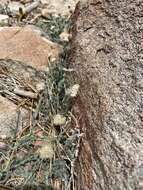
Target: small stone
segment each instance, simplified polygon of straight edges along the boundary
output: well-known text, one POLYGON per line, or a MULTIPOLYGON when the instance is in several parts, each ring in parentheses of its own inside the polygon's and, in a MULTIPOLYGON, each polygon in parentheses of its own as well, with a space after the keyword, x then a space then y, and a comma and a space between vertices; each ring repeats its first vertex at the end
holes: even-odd
POLYGON ((8 24, 8 19, 10 18, 6 15, 0 14, 0 25, 3 24, 8 24))
POLYGON ((66 17, 70 17, 72 13, 73 12, 74 12, 76 5, 78 1, 79 0, 65 0, 67 1, 59 0, 41 0, 42 4, 46 5, 46 9, 43 11, 41 11, 45 14, 41 14, 46 17, 50 14, 54 15, 55 16, 60 15, 66 17))
POLYGON ((1 136, 0 134, 0 139, 5 140, 7 139, 7 135, 3 134, 1 136))
POLYGON ((50 0, 41 0, 41 3, 44 4, 49 4, 50 0))
POLYGON ((3 148, 3 150, 7 148, 7 144, 3 142, 0 142, 0 150, 2 150, 3 148))
POLYGON ((22 8, 23 10, 24 7, 21 3, 13 1, 10 1, 10 3, 8 5, 9 8, 12 13, 15 14, 19 13, 19 8, 22 8))
POLYGON ((41 13, 44 18, 48 18, 49 16, 49 10, 47 9, 43 9, 42 8, 41 13))

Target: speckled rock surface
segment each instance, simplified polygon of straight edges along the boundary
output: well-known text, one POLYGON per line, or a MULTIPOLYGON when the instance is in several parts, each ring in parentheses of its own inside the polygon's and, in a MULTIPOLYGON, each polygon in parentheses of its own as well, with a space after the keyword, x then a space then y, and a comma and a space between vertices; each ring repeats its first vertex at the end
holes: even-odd
POLYGON ((118 1, 94 0, 88 8, 82 10, 77 20, 77 35, 74 42, 73 48, 74 54, 74 59, 72 53, 72 66, 77 72, 73 79, 81 84, 81 92, 75 107, 75 114, 79 116, 79 124, 85 134, 81 147, 79 162, 77 171, 78 175, 77 184, 77 189, 82 190, 139 190, 143 189, 143 138, 143 52, 142 54, 143 46, 142 34, 143 26, 142 18, 143 6, 143 1, 138 1, 126 0, 118 1))

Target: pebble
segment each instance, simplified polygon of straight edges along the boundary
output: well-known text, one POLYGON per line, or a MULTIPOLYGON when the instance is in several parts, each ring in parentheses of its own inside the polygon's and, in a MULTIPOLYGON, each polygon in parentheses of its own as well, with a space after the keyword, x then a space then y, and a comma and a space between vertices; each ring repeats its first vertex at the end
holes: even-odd
POLYGON ((0 25, 3 24, 8 24, 8 19, 10 18, 6 15, 0 14, 0 25))

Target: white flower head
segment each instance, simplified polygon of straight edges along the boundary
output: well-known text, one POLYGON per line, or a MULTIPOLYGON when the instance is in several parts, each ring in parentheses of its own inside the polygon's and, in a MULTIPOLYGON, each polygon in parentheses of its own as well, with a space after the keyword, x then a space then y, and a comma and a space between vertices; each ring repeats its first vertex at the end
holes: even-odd
POLYGON ((65 30, 60 34, 60 39, 63 41, 67 41, 68 42, 71 37, 71 34, 69 33, 67 29, 63 29, 65 30))
POLYGON ((41 159, 49 159, 47 158, 52 159, 54 155, 54 148, 52 143, 45 143, 47 144, 43 144, 42 147, 41 146, 38 150, 38 153, 41 159))
POLYGON ((79 84, 76 84, 74 85, 68 89, 67 90, 66 94, 70 96, 71 97, 76 97, 79 90, 79 86, 80 88, 79 84))
POLYGON ((60 126, 65 124, 66 122, 66 117, 64 117, 64 116, 60 114, 56 114, 53 118, 53 124, 56 126, 60 126))

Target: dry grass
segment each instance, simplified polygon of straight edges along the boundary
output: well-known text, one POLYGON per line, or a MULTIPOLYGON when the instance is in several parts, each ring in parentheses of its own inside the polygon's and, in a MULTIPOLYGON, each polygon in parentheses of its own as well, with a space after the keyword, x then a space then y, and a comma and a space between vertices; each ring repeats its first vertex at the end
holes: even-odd
MULTIPOLYGON (((74 169, 76 160, 78 153, 81 134, 77 127, 76 117, 73 116, 72 111, 73 97, 66 93, 70 85, 67 81, 66 76, 67 70, 66 68, 67 64, 66 59, 68 48, 68 43, 61 42, 59 36, 65 27, 69 27, 70 22, 60 17, 58 18, 50 17, 47 21, 40 19, 37 25, 43 29, 44 27, 43 33, 50 35, 50 38, 64 46, 65 52, 60 58, 58 64, 51 65, 49 59, 49 70, 44 74, 45 85, 43 91, 39 94, 37 99, 25 98, 14 93, 15 83, 20 87, 26 88, 24 83, 15 77, 11 77, 5 72, 0 72, 0 94, 17 104, 19 108, 24 107, 30 110, 28 125, 23 128, 19 131, 15 130, 15 137, 11 139, 6 139, 4 142, 8 145, 6 149, 0 151, 0 184, 15 187, 30 185, 34 185, 38 186, 44 184, 48 189, 63 190, 75 190, 75 185, 74 181, 76 175, 74 169), (75 128, 71 127, 71 121, 73 121, 75 128), (50 26, 54 25, 54 29, 50 26)), ((29 84, 27 89, 32 90, 29 84)), ((17 126, 19 122, 17 118, 17 126)))

